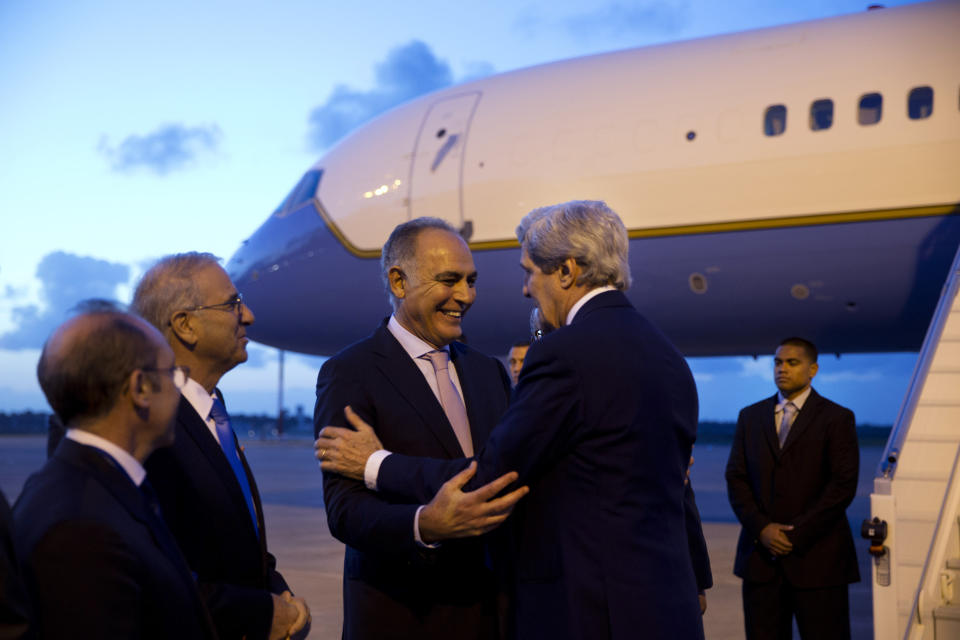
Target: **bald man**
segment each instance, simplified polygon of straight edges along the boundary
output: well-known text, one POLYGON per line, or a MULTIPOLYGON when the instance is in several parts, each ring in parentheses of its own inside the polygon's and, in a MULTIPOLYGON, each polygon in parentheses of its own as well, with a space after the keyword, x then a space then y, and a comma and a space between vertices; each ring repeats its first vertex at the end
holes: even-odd
POLYGON ((159 514, 143 465, 152 451, 173 442, 173 420, 187 372, 175 366, 173 353, 159 332, 141 319, 114 310, 79 314, 55 331, 45 345, 37 369, 39 382, 52 408, 67 426, 66 435, 47 464, 28 480, 14 508, 16 550, 35 606, 38 638, 86 638, 205 639, 217 637, 184 558, 159 514))

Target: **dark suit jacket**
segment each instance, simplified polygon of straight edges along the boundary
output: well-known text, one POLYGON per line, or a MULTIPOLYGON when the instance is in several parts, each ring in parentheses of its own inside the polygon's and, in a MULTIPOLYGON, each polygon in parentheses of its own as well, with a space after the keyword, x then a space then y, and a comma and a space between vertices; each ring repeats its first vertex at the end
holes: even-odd
POLYGON ((276 561, 267 551, 262 507, 254 478, 241 451, 239 455, 247 474, 258 518, 258 530, 254 528, 241 488, 221 448, 204 421, 183 397, 177 413, 174 444, 153 453, 145 465, 162 507, 165 518, 199 583, 200 589, 222 640, 246 636, 251 640, 267 638, 273 614, 272 593, 281 594, 288 587, 276 568, 276 561))
POLYGON ((705 538, 703 534, 699 511, 695 499, 695 495, 691 483, 687 483, 684 498, 685 524, 688 540, 688 547, 695 574, 698 592, 703 592, 713 586, 712 572, 705 538))
MULTIPOLYGON (((622 292, 604 292, 585 303, 570 325, 554 331, 529 349, 510 408, 478 456, 479 468, 471 488, 514 469, 531 490, 514 511, 517 629, 519 638, 637 638, 678 640, 703 637, 694 573, 687 541, 684 504, 684 479, 697 426, 698 404, 694 380, 683 358, 663 335, 634 309, 622 292)), ((394 454, 383 460, 378 483, 385 490, 412 494, 422 500, 432 495, 455 468, 441 461, 427 461, 394 454)))
POLYGON ((779 564, 790 584, 802 588, 837 586, 859 580, 855 549, 845 510, 855 496, 857 486, 859 453, 853 412, 828 400, 812 391, 794 421, 782 451, 779 447, 775 424, 776 395, 745 408, 740 412, 726 472, 730 503, 743 527, 739 538, 734 570, 736 576, 756 582, 773 580, 779 564), (771 522, 794 525, 794 530, 786 533, 795 547, 790 554, 775 559, 758 541, 760 531, 771 522))
MULTIPOLYGON (((324 498, 330 532, 347 545, 344 574, 344 637, 486 638, 493 634, 496 625, 493 576, 485 565, 482 540, 450 541, 431 551, 416 545, 412 523, 419 503, 368 490, 363 484, 332 473, 324 473, 324 498)), ((315 425, 318 430, 324 426, 346 424, 342 409, 348 404, 375 429, 385 448, 410 454, 460 460, 464 455, 442 408, 420 370, 383 323, 372 335, 344 350, 324 363, 318 377, 315 425)), ((509 401, 509 379, 500 362, 456 342, 450 345, 451 359, 461 383, 474 446, 479 450, 509 401)))
POLYGON ((0 491, 0 640, 13 640, 34 637, 31 633, 31 607, 15 550, 13 535, 13 516, 5 496, 0 491))
POLYGON ((40 637, 49 638, 156 638, 212 638, 216 636, 187 566, 162 521, 149 511, 140 491, 117 464, 97 449, 64 439, 46 465, 28 480, 14 508, 17 549, 31 596, 35 604, 40 637))

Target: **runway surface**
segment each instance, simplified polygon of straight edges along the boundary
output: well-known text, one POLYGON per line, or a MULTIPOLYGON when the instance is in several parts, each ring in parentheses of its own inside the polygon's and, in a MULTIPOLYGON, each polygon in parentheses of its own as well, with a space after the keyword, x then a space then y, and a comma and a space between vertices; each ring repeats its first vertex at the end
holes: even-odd
MULTIPOLYGON (((296 594, 307 599, 313 615, 311 638, 325 640, 339 639, 342 620, 341 590, 343 547, 328 531, 323 507, 321 475, 312 454, 312 443, 305 439, 284 440, 248 440, 244 442, 246 454, 254 471, 263 500, 270 550, 277 557, 280 569, 296 594)), ((696 460, 692 475, 710 554, 715 586, 707 592, 708 608, 704 618, 706 637, 711 640, 732 640, 744 637, 740 595, 740 580, 731 573, 739 528, 727 502, 723 472, 729 447, 717 445, 700 445, 694 452, 696 460)), ((45 456, 45 438, 36 436, 2 436, 0 440, 0 487, 12 504, 29 475, 43 464, 45 456)), ((870 640, 873 636, 869 557, 866 553, 866 541, 857 540, 862 582, 851 587, 852 632, 854 640, 870 640)), ((861 452, 861 472, 857 499, 848 511, 849 518, 859 532, 859 523, 869 512, 869 495, 876 462, 883 451, 878 447, 862 447, 861 452)))

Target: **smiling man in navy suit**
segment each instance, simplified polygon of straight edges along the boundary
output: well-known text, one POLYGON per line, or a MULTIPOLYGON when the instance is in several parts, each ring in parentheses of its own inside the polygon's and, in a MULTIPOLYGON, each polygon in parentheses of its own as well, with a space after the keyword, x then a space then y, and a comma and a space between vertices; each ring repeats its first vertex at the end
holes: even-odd
POLYGON ((801 637, 807 640, 844 640, 850 638, 848 584, 859 580, 855 549, 845 510, 856 494, 859 456, 853 412, 820 396, 810 385, 818 370, 816 346, 803 338, 788 338, 778 346, 774 359, 774 373, 778 394, 741 410, 726 470, 729 500, 742 525, 733 572, 743 579, 742 591, 747 640, 789 640, 792 636, 792 617, 796 618, 801 637))
MULTIPOLYGON (((476 298, 477 272, 468 246, 448 223, 436 218, 418 218, 397 226, 384 246, 380 268, 395 312, 367 338, 341 351, 324 364, 318 376, 314 422, 318 430, 328 424, 345 425, 344 408, 347 404, 372 424, 381 440, 395 452, 455 460, 482 448, 490 431, 508 405, 510 382, 500 362, 460 343, 461 323, 476 298)), ((324 471, 324 498, 330 532, 347 545, 344 570, 344 639, 393 638, 484 640, 498 637, 498 591, 494 573, 486 566, 483 540, 473 539, 433 545, 437 523, 420 503, 367 489, 362 480, 324 471)), ((473 535, 501 522, 507 516, 494 508, 491 525, 469 530, 473 535)))
POLYGON ((369 457, 373 433, 359 420, 351 419, 358 432, 326 427, 316 446, 330 450, 324 468, 369 476, 380 493, 402 495, 427 503, 424 512, 454 514, 481 497, 473 488, 515 470, 531 490, 512 517, 513 577, 516 611, 513 632, 518 638, 635 639, 690 640, 704 637, 685 515, 685 478, 697 426, 698 404, 694 380, 683 358, 661 332, 635 310, 622 292, 630 285, 627 232, 620 218, 601 201, 574 201, 531 211, 518 226, 525 295, 534 299, 543 321, 556 328, 529 348, 509 409, 464 473, 465 461, 428 460, 385 450, 369 457), (476 476, 464 487, 464 476, 476 467, 476 476))
POLYGON ((173 446, 158 450, 145 464, 166 518, 197 579, 221 639, 265 640, 308 633, 310 612, 302 598, 294 598, 267 548, 265 522, 256 483, 233 431, 217 384, 223 375, 247 359, 246 330, 255 318, 215 256, 205 253, 185 253, 165 257, 147 271, 136 288, 131 307, 161 331, 175 353, 177 364, 189 367, 191 374, 184 386, 175 421, 176 439, 173 446))

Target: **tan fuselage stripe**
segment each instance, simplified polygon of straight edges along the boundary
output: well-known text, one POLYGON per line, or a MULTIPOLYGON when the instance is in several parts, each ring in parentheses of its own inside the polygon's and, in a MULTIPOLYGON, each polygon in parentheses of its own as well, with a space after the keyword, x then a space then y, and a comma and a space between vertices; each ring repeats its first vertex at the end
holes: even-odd
MULTIPOLYGON (((647 238, 783 228, 903 219, 952 215, 960 215, 960 205, 938 205, 933 206, 825 214, 820 214, 753 220, 645 228, 627 230, 630 238, 647 238)), ((361 249, 352 244, 325 211, 318 201, 313 199, 314 207, 336 239, 355 257, 372 259, 381 257, 381 249, 361 249)), ((519 244, 515 238, 468 243, 472 251, 518 248, 519 244)))

